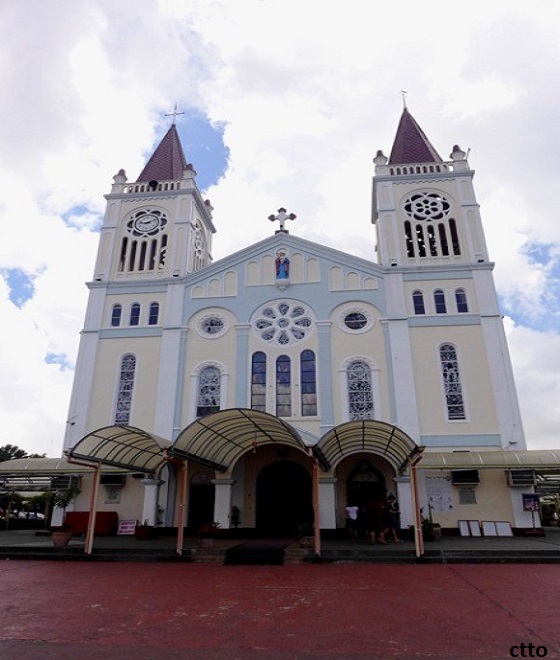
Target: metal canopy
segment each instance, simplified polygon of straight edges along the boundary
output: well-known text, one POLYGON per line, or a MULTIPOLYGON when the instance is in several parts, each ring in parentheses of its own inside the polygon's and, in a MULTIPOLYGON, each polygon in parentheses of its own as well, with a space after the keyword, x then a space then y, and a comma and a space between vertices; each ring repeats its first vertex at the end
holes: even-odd
POLYGON ((438 452, 425 452, 417 466, 422 469, 475 469, 488 468, 549 470, 558 471, 560 467, 560 450, 529 450, 511 451, 505 450, 497 451, 493 450, 480 452, 468 451, 438 452))
POLYGON ((94 431, 85 436, 68 452, 69 460, 82 460, 89 463, 109 465, 127 470, 153 474, 164 461, 163 451, 170 446, 170 442, 164 439, 137 428, 128 426, 109 426, 94 431))
POLYGON ((357 420, 345 423, 333 428, 324 435, 314 449, 323 470, 328 470, 343 457, 358 451, 367 451, 381 456, 390 462, 398 472, 402 471, 407 465, 412 456, 423 451, 406 433, 397 427, 384 422, 371 420, 357 420))
POLYGON ((237 408, 222 410, 195 421, 185 428, 176 439, 168 453, 180 459, 187 459, 207 465, 223 473, 237 461, 240 456, 248 450, 267 444, 280 443, 292 446, 307 453, 307 447, 295 428, 271 414, 250 409, 237 408))
POLYGON ((49 476, 55 474, 80 474, 90 472, 91 468, 68 463, 66 458, 23 458, 0 462, 0 476, 24 477, 43 476, 49 476))

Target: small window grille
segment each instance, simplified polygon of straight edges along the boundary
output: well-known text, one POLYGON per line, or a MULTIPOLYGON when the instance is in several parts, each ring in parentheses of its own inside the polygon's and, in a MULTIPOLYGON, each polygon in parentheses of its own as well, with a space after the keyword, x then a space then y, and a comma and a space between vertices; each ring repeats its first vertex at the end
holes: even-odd
POLYGON ((455 292, 456 303, 457 307, 457 313, 468 313, 468 307, 466 293, 464 289, 457 289, 455 292))
POLYGON ((159 304, 156 302, 150 304, 148 324, 151 325, 157 325, 159 320, 159 304))
POLYGON ((122 306, 119 304, 115 304, 112 309, 111 322, 111 326, 116 327, 120 326, 121 322, 122 314, 122 306))
POLYGON ((425 314, 425 307, 423 293, 420 291, 414 291, 412 295, 414 311, 415 315, 421 315, 425 314))
POLYGON ((447 310, 446 309, 445 293, 439 289, 434 292, 434 298, 435 310, 437 314, 445 314, 447 310))
POLYGON ((140 305, 139 303, 135 303, 131 305, 130 318, 130 326, 137 326, 139 325, 140 317, 140 305))
POLYGON ((458 488, 459 504, 466 505, 477 505, 476 493, 475 488, 471 487, 462 487, 458 488))

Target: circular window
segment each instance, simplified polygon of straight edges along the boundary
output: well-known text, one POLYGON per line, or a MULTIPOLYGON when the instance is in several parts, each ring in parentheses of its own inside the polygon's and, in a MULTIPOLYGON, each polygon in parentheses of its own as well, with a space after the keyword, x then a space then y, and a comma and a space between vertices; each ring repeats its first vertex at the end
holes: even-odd
POLYGON ((208 338, 213 338, 221 336, 227 331, 227 327, 224 319, 220 316, 212 314, 205 316, 198 321, 196 326, 199 334, 208 338))
POLYGON ((262 306, 255 314, 252 322, 253 330, 263 341, 275 343, 283 346, 295 343, 305 338, 313 326, 313 316, 310 310, 299 302, 282 300, 262 306))
POLYGON ((404 203, 404 209, 408 216, 418 221, 423 221, 440 220, 446 217, 450 211, 450 203, 445 197, 438 193, 432 192, 428 193, 417 193, 410 196, 404 203))
POLYGON ((373 324, 373 317, 371 313, 365 309, 356 307, 354 308, 346 308, 339 314, 338 319, 339 326, 347 332, 358 333, 364 332, 370 329, 373 324))
POLYGON ((367 325, 368 321, 367 317, 361 312, 354 311, 347 314, 344 318, 344 323, 346 327, 352 330, 358 330, 362 329, 367 325))

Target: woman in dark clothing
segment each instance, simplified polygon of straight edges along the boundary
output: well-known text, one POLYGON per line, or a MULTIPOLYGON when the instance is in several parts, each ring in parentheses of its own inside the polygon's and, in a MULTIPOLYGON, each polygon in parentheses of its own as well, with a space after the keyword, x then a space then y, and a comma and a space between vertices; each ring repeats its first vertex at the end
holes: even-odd
POLYGON ((385 527, 383 533, 383 538, 386 538, 387 534, 390 534, 394 543, 399 543, 403 542, 397 537, 397 530, 399 526, 399 515, 400 513, 397 501, 395 495, 389 495, 387 498, 384 511, 385 513, 385 527))

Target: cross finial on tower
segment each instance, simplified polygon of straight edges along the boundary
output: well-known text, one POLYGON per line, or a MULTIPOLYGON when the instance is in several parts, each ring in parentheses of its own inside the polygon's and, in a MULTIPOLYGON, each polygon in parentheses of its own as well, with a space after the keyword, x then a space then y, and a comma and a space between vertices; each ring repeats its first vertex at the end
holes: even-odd
POLYGON ((174 111, 171 113, 165 114, 165 116, 169 116, 173 117, 172 121, 172 125, 176 125, 176 117, 179 115, 183 115, 186 113, 184 112, 177 112, 178 106, 176 102, 174 106, 174 111))
POLYGON ((278 215, 271 215, 267 218, 271 221, 278 221, 280 225, 280 229, 279 231, 288 233, 284 227, 287 220, 295 220, 297 216, 293 213, 287 214, 286 209, 282 207, 278 209, 278 215))
POLYGON ((400 90, 400 93, 402 98, 403 108, 405 109, 407 108, 406 99, 407 91, 403 90, 400 90))

